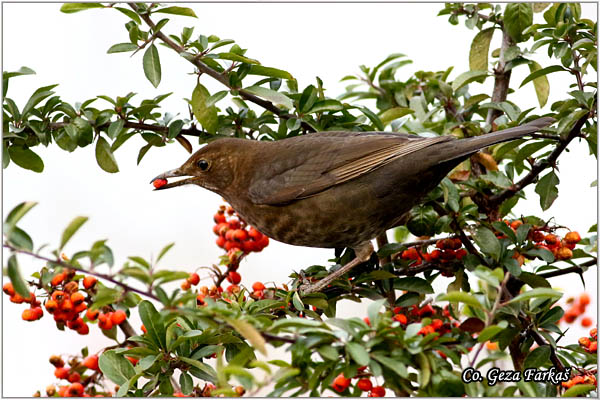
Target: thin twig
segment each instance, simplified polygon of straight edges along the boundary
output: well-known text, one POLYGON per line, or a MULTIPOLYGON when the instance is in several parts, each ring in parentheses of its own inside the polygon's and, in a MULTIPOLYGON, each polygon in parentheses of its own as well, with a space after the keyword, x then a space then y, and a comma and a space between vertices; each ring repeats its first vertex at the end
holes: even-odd
MULTIPOLYGON (((240 96, 245 99, 262 107, 283 119, 288 119, 295 116, 283 111, 276 106, 271 102, 263 99, 242 89, 232 87, 229 83, 228 76, 217 71, 204 64, 201 60, 195 57, 186 58, 201 72, 210 76, 228 88, 237 90, 240 96)), ((179 54, 188 54, 185 48, 177 44, 161 31, 158 31, 157 37, 179 54)), ((147 25, 154 29, 155 24, 147 13, 140 13, 136 3, 128 3, 129 6, 145 21, 147 25)), ((301 124, 304 129, 310 132, 316 131, 310 125, 303 121, 301 124)))
POLYGON ((117 280, 112 276, 85 269, 66 263, 59 259, 51 259, 32 252, 14 247, 11 245, 6 243, 2 246, 9 249, 12 251, 30 256, 62 267, 82 272, 111 282, 121 287, 127 291, 131 291, 155 300, 160 301, 154 294, 130 286, 117 280))
POLYGON ((575 272, 580 274, 584 272, 582 267, 588 267, 592 266, 597 265, 597 259, 595 258, 579 265, 566 268, 539 274, 537 275, 544 278, 548 278, 560 276, 575 272))

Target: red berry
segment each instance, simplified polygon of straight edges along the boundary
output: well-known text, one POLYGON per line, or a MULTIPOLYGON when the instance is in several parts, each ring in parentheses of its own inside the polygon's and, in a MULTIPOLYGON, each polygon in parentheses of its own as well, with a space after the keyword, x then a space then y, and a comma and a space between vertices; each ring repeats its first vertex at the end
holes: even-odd
POLYGON ((419 316, 424 317, 430 316, 434 314, 434 310, 432 306, 429 304, 427 304, 419 310, 419 316))
POLYGON ((80 374, 76 372, 72 372, 74 373, 70 373, 68 377, 68 381, 72 383, 79 382, 81 379, 80 374))
POLYGON ((364 317, 363 320, 368 326, 371 326, 371 323, 369 318, 368 317, 364 317))
POLYGON ((61 367, 60 368, 56 368, 54 374, 56 378, 61 379, 67 379, 69 375, 69 371, 67 368, 61 367))
POLYGON ((343 374, 339 374, 334 380, 332 384, 333 389, 339 393, 343 392, 347 389, 351 382, 350 378, 345 378, 343 374))
POLYGON ((248 234, 245 230, 241 229, 237 229, 233 231, 233 239, 239 241, 243 241, 247 240, 248 236, 248 234))
POLYGON ((83 280, 83 285, 85 289, 89 289, 93 287, 96 284, 97 280, 95 277, 91 276, 85 276, 83 280))
POLYGON ((71 397, 80 397, 83 395, 84 389, 83 385, 79 382, 75 382, 68 386, 67 392, 70 398, 71 397))
POLYGON ((98 318, 98 326, 103 330, 109 330, 113 327, 113 323, 110 317, 110 315, 106 314, 100 314, 98 318))
POLYGON ((54 313, 58 308, 58 303, 54 300, 50 299, 45 303, 45 307, 48 312, 50 313, 54 313))
POLYGON ((239 284, 241 281, 241 276, 238 272, 234 271, 231 271, 228 273, 227 280, 230 282, 235 285, 239 284))
POLYGON ((589 317, 583 317, 581 321, 581 326, 585 328, 592 326, 593 322, 591 318, 589 317))
POLYGON ((226 240, 223 236, 219 236, 216 240, 215 244, 216 243, 218 247, 224 248, 225 244, 226 244, 226 240))
POLYGON ((252 286, 252 289, 255 291, 261 291, 265 289, 265 285, 263 283, 259 282, 255 282, 252 286))
POLYGON ((362 391, 370 391, 373 387, 372 383, 369 379, 365 378, 361 379, 357 382, 357 387, 362 391))
POLYGON ((591 342, 588 348, 588 351, 592 353, 598 352, 597 351, 597 341, 592 341, 594 342, 591 342))
POLYGON ((9 282, 3 285, 3 289, 4 293, 10 296, 16 295, 15 294, 15 292, 13 286, 11 282, 9 282))
POLYGON ((214 216, 214 222, 218 224, 225 223, 226 221, 226 216, 221 212, 217 212, 214 216))
POLYGON ((165 179, 159 179, 161 178, 157 179, 156 179, 152 182, 154 187, 157 189, 158 189, 166 185, 169 182, 165 179))
POLYGON ((30 309, 25 309, 22 314, 22 319, 26 321, 34 321, 38 319, 36 313, 33 309, 29 308, 30 309))
POLYGON ((87 335, 89 332, 89 327, 87 324, 83 323, 77 330, 78 334, 83 335, 87 335))
POLYGON ((369 397, 385 397, 385 388, 382 386, 376 386, 374 387, 373 387, 369 395, 369 397))
POLYGON ((82 304, 85 299, 85 296, 80 292, 76 292, 71 295, 70 299, 73 305, 77 306, 78 305, 82 304))
POLYGON ((399 322, 402 324, 406 324, 408 321, 407 317, 403 314, 395 314, 393 318, 394 320, 399 322))
POLYGON ((248 233, 248 234, 252 239, 256 240, 260 240, 262 237, 263 236, 261 232, 260 232, 256 229, 254 227, 250 227, 248 233))
POLYGON ((88 309, 88 311, 86 313, 86 317, 89 321, 93 321, 97 319, 99 315, 99 311, 98 310, 94 310, 88 309))
POLYGON ((196 285, 200 282, 200 278, 198 274, 196 273, 191 273, 187 279, 189 283, 195 286, 196 285))
POLYGON ((127 318, 127 317, 126 313, 122 310, 117 310, 111 314, 110 318, 113 325, 119 325, 124 322, 127 318))
POLYGON ((98 359, 99 359, 98 355, 93 355, 89 356, 84 360, 83 365, 87 368, 94 370, 98 370, 98 359))

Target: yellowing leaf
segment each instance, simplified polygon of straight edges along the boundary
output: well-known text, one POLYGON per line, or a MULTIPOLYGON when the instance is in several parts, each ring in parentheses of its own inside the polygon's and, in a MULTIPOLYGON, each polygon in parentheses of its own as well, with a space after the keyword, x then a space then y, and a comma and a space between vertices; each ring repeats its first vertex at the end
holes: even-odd
POLYGON ((488 70, 488 58, 490 43, 494 32, 494 28, 489 28, 479 32, 474 38, 471 44, 470 52, 469 57, 469 62, 470 70, 488 70))
MULTIPOLYGON (((533 82, 540 107, 544 107, 547 102, 549 94, 550 88, 549 82, 546 75, 541 75, 533 80, 533 82)), ((537 62, 533 61, 528 65, 531 73, 543 69, 537 62)))
POLYGON ((208 91, 202 84, 198 83, 192 94, 191 104, 193 113, 197 120, 201 123, 203 128, 210 133, 215 133, 218 126, 218 118, 215 106, 207 107, 206 100, 210 97, 210 93, 208 91))
POLYGON ((266 342, 260 333, 251 325, 247 322, 242 320, 236 319, 226 319, 226 322, 230 325, 248 341, 255 348, 263 354, 267 355, 266 345, 265 347, 266 342))

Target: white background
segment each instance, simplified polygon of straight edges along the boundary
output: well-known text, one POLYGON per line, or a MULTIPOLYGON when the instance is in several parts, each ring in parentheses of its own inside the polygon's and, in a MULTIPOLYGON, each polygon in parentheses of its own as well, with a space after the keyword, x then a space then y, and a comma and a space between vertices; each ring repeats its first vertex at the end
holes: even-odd
MULTIPOLYGON (((162 171, 179 166, 189 155, 178 144, 151 150, 137 167, 137 151, 146 143, 135 137, 116 152, 120 173, 108 175, 97 166, 92 145, 68 154, 54 145, 47 149, 39 146, 34 149, 43 159, 46 167, 41 175, 10 165, 3 173, 3 216, 21 201, 36 201, 40 204, 23 219, 20 225, 32 236, 37 247, 44 242, 56 246, 63 228, 77 214, 91 217, 66 248, 67 254, 89 247, 95 240, 108 238, 119 267, 130 254, 149 258, 172 240, 177 243, 160 266, 190 271, 216 262, 221 252, 214 243, 211 218, 221 201, 219 196, 194 186, 153 193, 148 181, 162 171)), ((452 27, 445 17, 435 17, 442 4, 199 4, 191 5, 200 19, 161 15, 172 20, 163 31, 179 34, 183 26, 196 26, 195 33, 235 39, 243 48, 249 48, 247 56, 260 60, 263 65, 287 69, 297 78, 301 88, 321 77, 332 98, 340 94, 345 86, 338 80, 345 75, 358 72, 360 63, 372 67, 392 52, 402 52, 415 62, 399 71, 398 76, 404 80, 417 70, 444 70, 451 65, 455 67, 450 79, 467 70, 469 45, 476 32, 462 26, 452 27)), ((188 115, 184 97, 190 98, 195 81, 190 64, 169 50, 159 45, 163 75, 159 88, 155 90, 142 74, 142 51, 132 58, 127 54, 107 55, 106 50, 113 44, 128 41, 125 16, 115 10, 93 10, 71 15, 59 13, 60 4, 3 4, 3 71, 14 71, 24 65, 34 69, 38 75, 12 78, 8 94, 21 109, 35 88, 59 82, 56 93, 71 104, 102 94, 113 97, 134 91, 133 105, 162 93, 175 92, 162 103, 166 111, 188 115)), ((73 331, 58 332, 51 317, 31 323, 20 320, 23 306, 11 304, 3 295, 3 396, 28 396, 54 382, 53 367, 46 361, 51 354, 72 354, 87 345, 92 353, 111 343, 93 325, 89 336, 80 336, 73 331)), ((560 195, 550 212, 541 213, 538 196, 528 189, 528 201, 519 203, 517 215, 556 216, 556 222, 584 233, 597 220, 596 190, 589 185, 596 177, 596 163, 584 144, 574 143, 560 161, 560 195)), ((245 285, 256 281, 284 283, 291 272, 315 264, 325 264, 334 251, 296 247, 274 242, 262 253, 249 256, 240 269, 245 285)), ((548 104, 565 97, 573 78, 559 73, 550 76, 551 92, 548 104)), ((578 276, 553 279, 554 286, 572 296, 584 291, 578 276)), ((538 106, 532 84, 527 85, 511 98, 523 109, 538 106)), ((596 315, 596 270, 587 272, 587 290, 594 300, 588 314, 596 315)), ((22 256, 18 257, 25 276, 41 268, 43 263, 22 256)), ((524 66, 514 70, 510 86, 516 89, 528 72, 524 66)), ((364 307, 341 307, 339 314, 365 316, 364 307)), ((583 16, 596 20, 596 4, 582 4, 583 16)), ((491 93, 491 85, 472 84, 471 93, 491 93)), ((212 93, 223 88, 207 78, 202 79, 212 93)), ((569 343, 584 331, 576 327, 568 333, 569 343)), ((450 281, 442 277, 437 287, 442 291, 450 281)), ((495 34, 492 49, 499 46, 499 34, 495 34)), ((543 66, 547 58, 538 54, 536 58, 543 66)))

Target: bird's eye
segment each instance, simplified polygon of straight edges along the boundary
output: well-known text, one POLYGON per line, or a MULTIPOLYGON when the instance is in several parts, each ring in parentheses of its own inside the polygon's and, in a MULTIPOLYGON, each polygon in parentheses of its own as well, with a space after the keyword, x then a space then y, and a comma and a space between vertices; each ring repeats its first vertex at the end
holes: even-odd
POLYGON ((206 171, 208 169, 209 165, 208 161, 204 160, 201 160, 197 162, 197 166, 203 171, 206 171))

